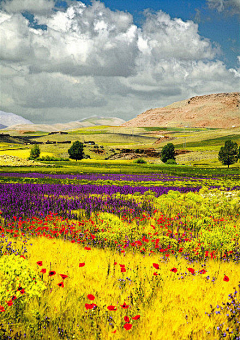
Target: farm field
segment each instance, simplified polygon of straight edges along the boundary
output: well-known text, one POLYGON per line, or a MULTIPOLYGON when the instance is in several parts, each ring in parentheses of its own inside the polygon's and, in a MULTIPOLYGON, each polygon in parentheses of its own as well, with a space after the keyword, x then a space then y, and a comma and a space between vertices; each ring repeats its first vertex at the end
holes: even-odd
POLYGON ((38 172, 39 168, 11 172, 11 168, 2 168, 0 176, 0 224, 1 228, 0 261, 1 286, 0 291, 0 339, 7 339, 211 339, 240 339, 240 281, 239 277, 240 255, 239 243, 240 233, 240 183, 237 168, 231 170, 185 167, 167 167, 143 164, 147 173, 139 173, 144 169, 128 163, 129 170, 135 167, 136 173, 77 172, 78 167, 46 169, 45 173, 38 172))

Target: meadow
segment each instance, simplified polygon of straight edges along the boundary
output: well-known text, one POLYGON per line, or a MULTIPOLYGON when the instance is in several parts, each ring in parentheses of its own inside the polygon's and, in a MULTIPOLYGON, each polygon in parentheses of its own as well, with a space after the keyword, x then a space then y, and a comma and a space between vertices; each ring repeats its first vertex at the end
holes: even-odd
POLYGON ((1 169, 0 194, 0 281, 0 339, 137 339, 240 339, 240 281, 239 277, 240 255, 239 243, 240 235, 240 185, 237 171, 223 171, 219 169, 179 167, 155 167, 156 173, 152 172, 154 165, 144 165, 147 173, 139 173, 142 169, 132 164, 138 173, 87 173, 67 168, 51 169, 41 173, 36 169, 24 172, 1 169))

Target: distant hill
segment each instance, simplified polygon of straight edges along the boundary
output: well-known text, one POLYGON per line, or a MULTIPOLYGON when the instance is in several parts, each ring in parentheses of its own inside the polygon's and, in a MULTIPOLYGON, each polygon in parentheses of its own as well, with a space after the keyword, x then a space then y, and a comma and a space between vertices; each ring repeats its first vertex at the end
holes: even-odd
POLYGON ((129 127, 187 127, 197 127, 220 128, 240 127, 240 95, 239 91, 234 93, 223 93, 200 96, 193 97, 189 99, 177 102, 163 108, 159 108, 151 109, 139 115, 135 118, 123 124, 122 126, 129 127))
POLYGON ((32 124, 32 122, 16 114, 2 111, 0 111, 0 128, 2 129, 1 125, 2 126, 6 127, 18 124, 32 124))
POLYGON ((72 130, 76 130, 82 127, 97 126, 105 125, 108 126, 118 126, 124 123, 125 123, 125 121, 121 119, 114 117, 89 117, 91 118, 87 118, 80 121, 75 121, 67 123, 44 124, 17 124, 12 126, 8 126, 7 130, 29 131, 37 131, 52 132, 61 131, 72 130))
POLYGON ((0 124, 0 129, 3 129, 7 127, 6 125, 0 124))

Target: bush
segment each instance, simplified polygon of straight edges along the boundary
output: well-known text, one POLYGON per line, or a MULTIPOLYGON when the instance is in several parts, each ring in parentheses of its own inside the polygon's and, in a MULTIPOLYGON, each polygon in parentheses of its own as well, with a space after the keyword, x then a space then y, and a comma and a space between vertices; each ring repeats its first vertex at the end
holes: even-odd
POLYGON ((138 164, 146 164, 147 163, 144 159, 140 158, 135 161, 134 162, 138 164))
POLYGON ((168 159, 166 163, 167 164, 172 165, 176 165, 177 164, 175 160, 176 159, 168 159))

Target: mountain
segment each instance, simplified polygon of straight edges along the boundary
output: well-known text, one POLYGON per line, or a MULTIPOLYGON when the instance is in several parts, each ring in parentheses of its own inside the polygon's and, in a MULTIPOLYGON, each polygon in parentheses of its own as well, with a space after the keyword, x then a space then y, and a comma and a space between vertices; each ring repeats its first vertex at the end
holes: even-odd
POLYGON ((6 128, 8 126, 1 124, 0 125, 0 130, 6 128))
POLYGON ((119 118, 113 117, 97 117, 93 117, 87 118, 80 121, 75 121, 67 123, 44 124, 18 124, 10 126, 8 126, 7 130, 29 131, 34 131, 53 132, 71 130, 76 130, 83 127, 98 126, 104 125, 107 126, 118 126, 124 123, 125 121, 119 118))
POLYGON ((32 124, 32 122, 20 116, 13 113, 6 112, 2 111, 0 111, 0 126, 3 125, 6 127, 13 125, 20 124, 32 124))
POLYGON ((192 98, 174 103, 163 108, 157 108, 148 110, 135 118, 121 125, 127 127, 197 127, 220 128, 225 128, 240 127, 240 92, 235 92, 233 93, 222 93, 200 96, 192 97, 192 98))

